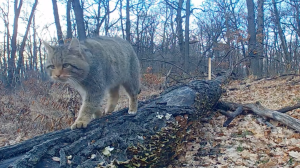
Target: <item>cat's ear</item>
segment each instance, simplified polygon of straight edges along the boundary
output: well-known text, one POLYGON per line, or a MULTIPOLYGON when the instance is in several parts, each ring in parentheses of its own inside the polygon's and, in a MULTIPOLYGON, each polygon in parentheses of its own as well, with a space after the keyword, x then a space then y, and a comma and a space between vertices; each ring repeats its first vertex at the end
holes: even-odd
POLYGON ((76 38, 72 38, 72 39, 68 47, 68 50, 79 50, 80 52, 80 43, 78 39, 76 38))
POLYGON ((68 50, 74 51, 78 51, 79 53, 78 57, 79 55, 81 59, 85 60, 85 58, 83 54, 81 46, 79 40, 76 38, 72 38, 72 39, 68 47, 68 50))
POLYGON ((44 40, 43 43, 45 47, 48 52, 49 53, 53 52, 53 47, 46 42, 44 40))

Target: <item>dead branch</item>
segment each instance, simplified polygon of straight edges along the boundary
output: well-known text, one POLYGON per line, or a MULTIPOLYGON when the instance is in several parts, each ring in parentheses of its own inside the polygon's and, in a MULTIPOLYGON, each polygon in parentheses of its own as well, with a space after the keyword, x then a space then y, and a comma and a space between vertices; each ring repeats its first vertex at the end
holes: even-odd
POLYGON ((282 108, 275 111, 277 111, 283 113, 287 113, 285 112, 291 111, 295 109, 300 108, 300 103, 295 104, 297 105, 284 107, 282 108))
POLYGON ((251 109, 252 111, 253 112, 258 115, 272 119, 273 119, 280 122, 289 127, 294 129, 299 132, 300 132, 300 120, 294 118, 290 116, 283 113, 278 112, 278 111, 268 109, 264 107, 258 102, 254 104, 248 104, 244 106, 247 107, 251 109))
MULTIPOLYGON (((230 111, 236 110, 235 112, 230 114, 222 112, 221 113, 229 117, 226 122, 231 121, 232 121, 233 118, 237 116, 236 114, 238 113, 236 109, 242 106, 243 108, 242 112, 240 114, 242 113, 251 112, 264 118, 272 119, 278 121, 283 124, 297 131, 300 131, 300 120, 294 118, 288 115, 278 111, 265 108, 259 102, 255 103, 241 105, 241 104, 234 103, 228 102, 223 102, 221 101, 217 103, 216 108, 224 110, 232 110, 230 111)), ((295 108, 300 106, 296 105, 295 106, 282 108, 281 111, 287 112, 286 111, 295 109, 295 108)))

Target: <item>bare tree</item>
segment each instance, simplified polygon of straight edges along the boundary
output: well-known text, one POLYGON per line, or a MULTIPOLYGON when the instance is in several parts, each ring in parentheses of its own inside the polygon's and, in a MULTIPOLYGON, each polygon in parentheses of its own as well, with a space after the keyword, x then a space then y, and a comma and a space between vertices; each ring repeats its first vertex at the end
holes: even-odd
POLYGON ((20 15, 21 7, 22 9, 23 0, 15 0, 14 3, 14 19, 13 32, 11 42, 11 54, 9 58, 8 59, 8 87, 13 87, 14 83, 13 84, 13 79, 15 68, 15 57, 17 49, 17 44, 18 26, 18 20, 20 15))
POLYGON ((126 31, 125 29, 126 33, 126 40, 130 42, 130 29, 131 25, 130 20, 130 5, 129 7, 130 3, 129 4, 130 0, 126 0, 126 31))
MULTIPOLYGON (((104 27, 105 35, 108 35, 108 32, 111 27, 115 24, 116 24, 116 22, 111 24, 110 21, 110 14, 114 12, 117 9, 119 1, 115 2, 115 5, 113 9, 111 11, 110 8, 112 6, 109 2, 109 0, 103 0, 99 1, 99 0, 95 2, 97 2, 97 11, 93 12, 95 13, 95 16, 91 18, 95 18, 95 30, 93 30, 93 34, 98 35, 99 35, 100 31, 100 29, 104 22, 104 27), (105 9, 104 10, 100 10, 103 9, 105 9), (105 12, 103 13, 102 11, 103 11, 105 12)), ((122 15, 121 11, 120 10, 120 15, 122 15)), ((120 17, 121 19, 121 16, 120 17)))
MULTIPOLYGON (((37 7, 38 1, 39 0, 35 0, 35 1, 32 7, 30 15, 28 21, 24 36, 23 35, 23 39, 19 48, 19 56, 17 64, 17 68, 16 69, 15 74, 17 78, 20 78, 21 70, 21 69, 24 65, 24 58, 23 54, 27 39, 28 34, 30 30, 31 22, 32 22, 36 7, 37 7)), ((19 82, 18 80, 17 82, 19 82)))
POLYGON ((287 70, 290 70, 290 66, 289 64, 291 63, 291 59, 289 54, 287 45, 285 36, 283 32, 281 24, 280 19, 279 13, 277 7, 277 2, 274 1, 276 0, 272 0, 273 8, 274 12, 273 10, 275 17, 275 24, 278 30, 278 33, 280 38, 281 44, 284 54, 286 60, 288 64, 287 66, 287 70))
POLYGON ((258 75, 261 76, 263 75, 263 61, 262 57, 264 57, 264 41, 265 37, 264 30, 264 0, 258 0, 257 3, 258 3, 257 12, 257 36, 256 34, 257 40, 257 55, 259 58, 259 66, 258 75))
POLYGON ((41 74, 44 75, 44 69, 42 55, 41 47, 42 49, 41 45, 42 47, 42 41, 43 40, 39 39, 39 48, 38 46, 39 52, 39 62, 41 74))
POLYGON ((258 76, 259 70, 258 66, 259 66, 257 55, 256 44, 256 29, 255 18, 254 5, 254 1, 252 0, 247 0, 247 5, 248 15, 247 19, 248 21, 248 31, 249 41, 248 52, 249 56, 251 59, 251 70, 253 71, 253 75, 258 76))
POLYGON ((61 27, 59 17, 58 9, 57 4, 57 0, 52 0, 53 10, 54 17, 57 33, 57 38, 58 42, 60 45, 64 44, 61 27))
POLYGON ((120 12, 119 10, 120 18, 120 23, 122 34, 123 39, 127 38, 125 36, 123 21, 123 16, 122 12, 123 8, 123 0, 118 1, 120 2, 120 7, 119 8, 120 12))
POLYGON ((300 37, 300 8, 299 10, 300 6, 300 2, 298 1, 290 0, 290 4, 292 5, 295 10, 294 16, 296 21, 296 22, 295 26, 294 24, 291 24, 296 31, 298 36, 300 37))
POLYGON ((190 21, 189 23, 190 13, 190 0, 186 0, 186 15, 185 30, 185 59, 184 61, 185 65, 185 69, 188 73, 189 71, 189 65, 190 67, 189 60, 189 31, 190 31, 189 27, 190 21))
POLYGON ((4 28, 3 45, 3 63, 2 74, 3 79, 7 80, 6 79, 7 67, 7 61, 10 54, 10 50, 9 45, 10 47, 10 41, 9 20, 9 1, 7 1, 7 6, 6 10, 0 7, 0 10, 2 14, 1 18, 3 19, 4 24, 4 28))
POLYGON ((86 38, 86 34, 84 21, 83 14, 83 3, 81 7, 79 0, 73 0, 72 3, 76 21, 77 29, 79 40, 85 40, 86 38))
POLYGON ((177 10, 176 19, 175 19, 177 24, 176 31, 178 39, 179 46, 181 55, 182 58, 184 55, 184 41, 183 34, 182 21, 183 23, 182 19, 182 15, 181 13, 183 8, 183 4, 184 0, 178 0, 178 5, 177 10))
POLYGON ((33 36, 32 34, 33 38, 33 70, 36 70, 34 71, 38 70, 37 59, 37 51, 38 53, 37 46, 37 36, 36 25, 36 21, 35 17, 36 15, 33 16, 32 24, 33 36))
POLYGON ((67 0, 67 5, 66 16, 67 20, 66 18, 67 22, 67 34, 66 39, 71 39, 72 37, 72 32, 71 17, 71 9, 72 1, 74 0, 67 0))

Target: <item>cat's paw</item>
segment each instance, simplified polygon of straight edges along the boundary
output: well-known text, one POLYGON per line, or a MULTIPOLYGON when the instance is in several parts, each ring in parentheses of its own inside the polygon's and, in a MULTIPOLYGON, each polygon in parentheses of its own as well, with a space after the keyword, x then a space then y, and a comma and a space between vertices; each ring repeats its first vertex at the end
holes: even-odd
POLYGON ((86 128, 88 123, 90 123, 88 121, 84 121, 80 120, 82 121, 75 121, 75 122, 71 127, 72 130, 76 129, 85 128, 86 128))
POLYGON ((129 110, 128 113, 129 114, 134 115, 138 112, 137 111, 133 111, 129 110))

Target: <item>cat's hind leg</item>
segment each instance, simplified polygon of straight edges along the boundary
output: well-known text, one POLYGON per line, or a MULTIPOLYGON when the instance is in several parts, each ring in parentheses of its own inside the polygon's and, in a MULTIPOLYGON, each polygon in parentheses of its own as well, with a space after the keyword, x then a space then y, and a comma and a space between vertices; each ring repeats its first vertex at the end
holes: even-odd
POLYGON ((129 108, 128 113, 131 114, 136 114, 138 107, 138 97, 139 91, 140 93, 139 87, 138 85, 134 85, 131 83, 132 84, 126 83, 123 86, 125 89, 128 95, 129 101, 129 108))
POLYGON ((119 98, 119 90, 120 86, 115 86, 117 87, 110 88, 108 92, 108 98, 107 105, 105 111, 106 114, 109 113, 113 112, 118 102, 119 98))

